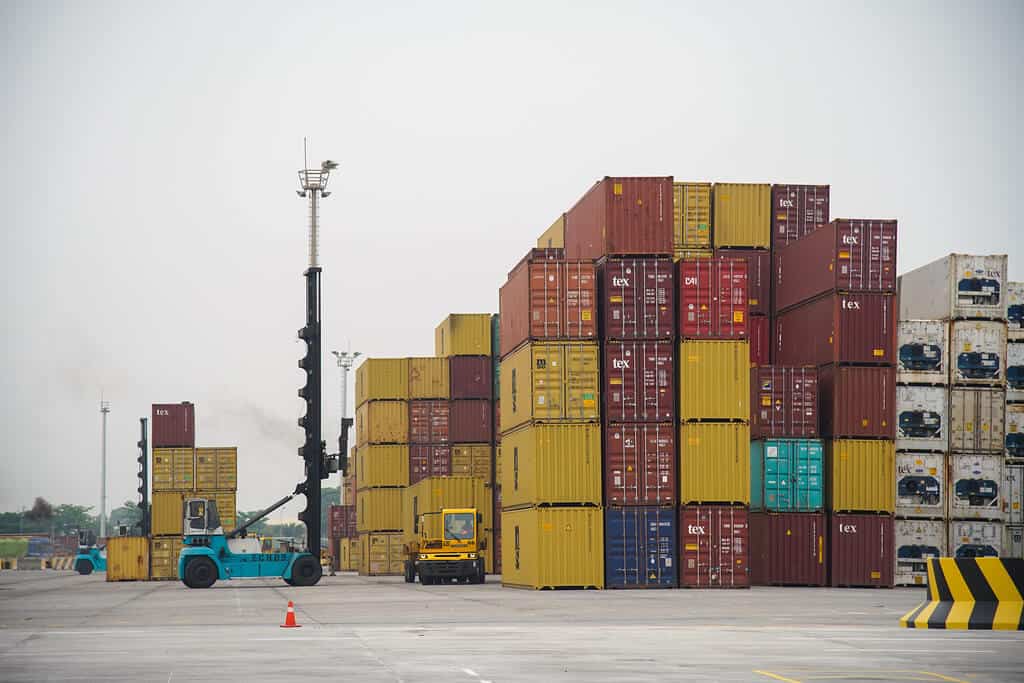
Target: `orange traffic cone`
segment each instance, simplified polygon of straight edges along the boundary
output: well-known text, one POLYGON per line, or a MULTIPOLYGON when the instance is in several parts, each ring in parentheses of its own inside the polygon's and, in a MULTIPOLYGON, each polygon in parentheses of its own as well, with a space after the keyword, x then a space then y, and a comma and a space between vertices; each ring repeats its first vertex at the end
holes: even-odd
POLYGON ((297 628, 302 626, 298 624, 297 625, 295 615, 294 606, 292 601, 288 601, 286 619, 284 624, 280 625, 281 628, 297 628))

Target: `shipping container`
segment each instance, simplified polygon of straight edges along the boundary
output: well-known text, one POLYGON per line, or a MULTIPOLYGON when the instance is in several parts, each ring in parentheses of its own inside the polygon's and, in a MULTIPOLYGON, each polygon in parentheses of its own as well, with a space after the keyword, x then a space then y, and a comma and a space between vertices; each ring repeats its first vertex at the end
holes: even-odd
POLYGON ((1003 470, 1003 484, 1001 494, 1002 500, 1003 518, 1006 523, 1012 525, 1024 525, 1024 464, 1010 463, 1004 463, 1003 470))
POLYGON ((929 320, 900 320, 897 325, 897 381, 901 383, 944 385, 948 383, 949 375, 948 361, 949 355, 949 326, 945 321, 929 320))
POLYGON ((1005 420, 1005 391, 1001 389, 985 388, 966 388, 956 387, 950 389, 950 407, 949 418, 950 450, 965 453, 998 453, 1004 450, 1005 420))
POLYGON ((788 512, 814 512, 824 509, 824 480, 823 443, 816 439, 772 439, 750 442, 750 508, 755 511, 788 512))
POLYGON ((555 221, 537 240, 537 248, 545 249, 556 248, 564 248, 565 222, 565 215, 563 212, 555 221))
POLYGON ((1007 293, 1007 304, 1008 338, 1012 341, 1024 341, 1024 282, 1008 282, 1006 287, 1007 293))
POLYGON ((958 520, 975 519, 985 519, 1003 522, 1002 494, 1004 457, 1000 454, 966 454, 952 453, 949 457, 949 518, 958 520))
POLYGON ((177 448, 181 447, 194 448, 195 444, 195 414, 194 405, 188 401, 176 404, 152 404, 151 448, 177 448))
POLYGON ((673 250, 674 217, 672 176, 664 177, 606 177, 596 183, 567 213, 565 219, 565 251, 568 258, 596 259, 608 255, 670 255, 673 250))
POLYGON ((947 506, 946 493, 946 455, 941 453, 903 452, 896 454, 896 516, 901 517, 943 519, 946 515, 947 506))
POLYGON ((409 445, 409 485, 413 485, 424 478, 434 476, 447 476, 452 474, 452 447, 447 445, 442 446, 436 445, 409 445))
POLYGON ((672 259, 667 257, 631 258, 619 257, 603 261, 598 268, 599 290, 603 312, 603 338, 619 340, 646 340, 671 339, 675 333, 675 269, 672 259))
POLYGON ((684 423, 680 430, 680 502, 685 504, 696 503, 732 503, 748 505, 750 500, 749 426, 745 423, 684 423))
POLYGON ((450 434, 452 442, 477 443, 492 443, 494 436, 492 402, 485 400, 462 400, 450 402, 451 415, 450 434))
POLYGON ((173 580, 178 579, 177 566, 183 543, 181 534, 173 536, 152 537, 150 544, 150 578, 154 580, 173 580))
POLYGON ((824 513, 781 513, 751 512, 750 517, 750 573, 752 585, 813 586, 826 586, 825 542, 826 524, 824 513))
POLYGON ((949 526, 949 553, 951 557, 958 559, 985 557, 998 557, 1002 555, 1003 525, 997 522, 971 520, 969 521, 950 521, 949 526))
POLYGON ((896 440, 897 449, 902 450, 944 452, 949 449, 948 424, 948 390, 943 386, 898 386, 896 392, 897 435, 896 440))
POLYGON ((711 247, 711 183, 695 182, 673 182, 673 247, 676 253, 687 250, 700 249, 707 249, 711 247))
POLYGON ((503 505, 505 509, 539 505, 562 505, 567 504, 600 506, 602 501, 602 489, 601 425, 597 423, 534 423, 504 434, 502 443, 503 457, 502 479, 503 505))
POLYGON ((151 509, 150 530, 153 536, 182 535, 184 514, 183 509, 184 496, 195 497, 194 492, 162 491, 153 491, 152 496, 151 509))
POLYGON ((491 460, 492 446, 488 444, 455 444, 452 449, 452 458, 451 475, 456 476, 466 476, 480 478, 489 483, 491 479, 491 460))
POLYGON ((361 534, 372 531, 399 531, 403 530, 402 521, 402 488, 377 488, 373 489, 361 488, 357 494, 357 531, 361 534))
POLYGON ((829 363, 889 365, 895 363, 896 349, 896 303, 894 295, 867 293, 836 293, 828 294, 777 314, 774 320, 774 363, 791 365, 804 364, 824 365, 829 363))
POLYGON ((357 406, 372 400, 405 400, 409 398, 409 358, 367 358, 356 370, 356 402, 357 406))
POLYGON ((357 454, 360 477, 359 486, 363 488, 394 487, 403 487, 409 485, 410 467, 410 446, 402 444, 390 445, 367 445, 359 448, 357 454))
POLYGON ((444 357, 463 355, 487 355, 491 353, 491 322, 492 314, 453 314, 446 317, 435 329, 435 356, 444 357))
POLYGON ((107 560, 106 580, 110 582, 117 581, 144 581, 150 579, 149 562, 149 538, 141 536, 108 537, 106 546, 107 560))
POLYGON ((688 505, 680 508, 680 538, 679 543, 680 587, 703 588, 748 588, 750 584, 749 565, 749 515, 746 507, 721 505, 688 505))
POLYGON ((894 544, 893 517, 889 515, 865 514, 837 514, 830 514, 830 535, 827 543, 829 551, 829 582, 832 587, 892 587, 894 583, 894 544))
POLYGON ((402 533, 368 533, 359 535, 360 551, 359 574, 367 576, 387 576, 402 575, 404 571, 404 563, 407 556, 404 549, 402 533))
POLYGON ((494 363, 491 356, 454 356, 449 359, 450 371, 450 396, 452 400, 469 399, 491 400, 493 396, 494 372, 494 363))
POLYGON ((1024 404, 1005 404, 1005 454, 1007 458, 1016 459, 1024 459, 1024 404))
POLYGON ((451 403, 446 400, 412 400, 408 402, 409 408, 408 431, 408 442, 416 444, 448 444, 451 440, 451 403))
POLYGON ((1008 402, 1024 402, 1024 342, 1014 342, 1007 345, 1006 377, 1008 402))
POLYGON ((674 343, 667 341, 606 342, 604 350, 603 396, 605 404, 604 411, 606 421, 620 423, 674 421, 675 386, 674 343))
POLYGON ((951 383, 959 385, 979 384, 984 385, 1004 384, 1006 377, 1005 371, 1007 360, 1007 325, 1001 321, 971 321, 955 321, 951 324, 950 341, 950 355, 951 383))
MULTIPOLYGON (((184 494, 184 498, 200 498, 215 501, 222 528, 227 533, 235 529, 237 518, 237 495, 236 491, 214 490, 198 490, 194 493, 184 494)), ((179 506, 179 515, 183 518, 183 509, 179 506)))
POLYGON ((605 588, 673 588, 678 585, 677 572, 678 563, 676 550, 678 535, 675 509, 671 507, 610 507, 605 509, 604 549, 605 588))
POLYGON ((533 250, 510 272, 508 280, 499 290, 500 330, 500 352, 503 358, 529 340, 579 339, 592 340, 597 338, 598 306, 596 267, 591 261, 552 259, 547 251, 533 250))
POLYGON ((482 517, 482 522, 479 526, 480 530, 493 528, 493 504, 490 487, 487 481, 477 477, 451 476, 447 477, 429 477, 403 490, 402 503, 402 526, 407 544, 417 542, 425 531, 427 538, 442 538, 442 519, 438 512, 445 508, 474 508, 482 517))
POLYGON ((651 505, 672 505, 678 502, 678 494, 676 470, 677 457, 675 431, 677 427, 671 423, 634 423, 605 425, 604 460, 604 484, 606 504, 620 506, 651 505))
POLYGON ((357 532, 357 513, 355 504, 348 504, 344 505, 333 505, 328 508, 328 536, 331 538, 341 539, 355 536, 357 532))
POLYGON ((1024 526, 1014 525, 1004 525, 1002 549, 1001 554, 1003 558, 1024 559, 1024 526))
POLYGON ((772 245, 774 249, 778 249, 792 242, 800 239, 828 225, 830 214, 830 185, 773 185, 771 193, 772 245))
POLYGON ((948 556, 948 549, 946 522, 939 520, 907 520, 897 519, 894 525, 895 549, 895 585, 928 585, 927 560, 948 556))
POLYGON ((195 449, 195 481, 197 489, 216 489, 237 490, 237 447, 206 447, 195 449))
POLYGON ((819 397, 820 433, 822 437, 895 439, 895 367, 860 367, 828 365, 819 368, 819 397))
POLYGON ((770 365, 771 361, 771 320, 769 316, 751 315, 748 321, 748 335, 750 352, 750 362, 752 366, 770 365))
POLYGON ((706 420, 730 420, 745 421, 749 420, 750 381, 749 344, 745 342, 725 341, 684 341, 680 343, 679 361, 679 416, 681 421, 706 420))
POLYGON ((715 183, 713 189, 713 239, 715 248, 729 247, 769 249, 771 245, 771 185, 763 184, 715 183))
POLYGON ((409 402, 394 400, 372 400, 359 405, 355 413, 356 443, 359 447, 369 444, 394 444, 407 443, 409 438, 409 402))
POLYGON ((501 403, 502 407, 502 433, 532 420, 598 420, 600 416, 599 375, 600 353, 597 342, 535 342, 522 347, 502 361, 501 403))
POLYGON ((980 319, 1005 320, 1007 312, 1006 286, 1007 282, 1007 255, 981 255, 951 254, 899 277, 899 291, 900 319, 980 319))
POLYGON ((876 513, 894 514, 895 509, 895 466, 896 460, 894 442, 885 440, 870 440, 838 439, 825 442, 825 454, 827 491, 826 502, 831 512, 876 513))
POLYGON ((772 314, 772 282, 773 278, 772 263, 772 253, 765 249, 722 249, 715 252, 715 257, 722 258, 740 258, 747 261, 748 310, 750 315, 762 315, 766 316, 772 314))
POLYGON ((705 339, 745 339, 748 333, 749 304, 748 283, 748 265, 745 259, 723 258, 683 260, 679 262, 679 336, 684 338, 705 339))
POLYGON ((752 439, 777 438, 817 438, 819 431, 818 396, 818 374, 816 368, 804 366, 760 366, 751 369, 750 378, 750 423, 752 439))
POLYGON ((503 511, 501 527, 502 549, 502 586, 541 589, 572 588, 603 588, 604 582, 603 511, 599 508, 560 508, 545 507, 503 511))
POLYGON ((340 556, 338 562, 338 571, 358 571, 359 541, 358 537, 349 539, 340 539, 339 546, 340 556))
POLYGON ((189 446, 180 448, 152 448, 152 491, 172 491, 193 490, 195 486, 195 450, 189 446))
POLYGON ((494 448, 495 455, 494 460, 494 478, 496 485, 500 488, 502 480, 502 446, 499 442, 494 448))
POLYGON ((689 249, 679 250, 677 249, 673 255, 673 261, 677 262, 681 260, 700 259, 711 259, 716 255, 713 249, 689 249))
POLYGON ((413 357, 408 359, 409 363, 409 399, 447 399, 450 395, 450 385, 449 362, 448 358, 440 357, 413 357))

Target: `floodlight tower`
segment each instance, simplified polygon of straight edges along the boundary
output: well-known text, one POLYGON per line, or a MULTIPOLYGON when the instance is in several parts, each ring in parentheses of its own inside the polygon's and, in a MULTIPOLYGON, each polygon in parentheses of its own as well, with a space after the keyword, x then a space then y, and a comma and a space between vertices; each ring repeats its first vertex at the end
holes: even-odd
MULTIPOLYGON (((353 352, 349 350, 344 352, 332 351, 337 360, 337 364, 340 370, 340 412, 339 449, 339 466, 344 476, 348 475, 348 432, 353 424, 353 419, 347 416, 347 378, 350 370, 361 353, 357 351, 353 352)), ((351 501, 342 501, 347 504, 351 504, 351 501)))
POLYGON ((100 506, 100 538, 106 538, 106 511, 107 507, 106 496, 107 425, 107 416, 110 411, 110 402, 101 399, 100 406, 100 410, 102 419, 101 471, 100 506))

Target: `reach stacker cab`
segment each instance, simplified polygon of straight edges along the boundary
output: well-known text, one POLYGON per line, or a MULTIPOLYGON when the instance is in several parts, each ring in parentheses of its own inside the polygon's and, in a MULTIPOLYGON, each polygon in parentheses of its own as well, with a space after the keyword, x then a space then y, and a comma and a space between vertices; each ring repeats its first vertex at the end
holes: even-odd
POLYGON ((78 551, 74 560, 74 568, 80 575, 87 575, 95 571, 105 572, 107 561, 106 550, 97 546, 97 540, 95 532, 90 530, 84 531, 79 529, 78 536, 78 551))
POLYGON ((485 582, 485 566, 482 551, 486 549, 486 540, 478 538, 483 515, 472 508, 459 509, 445 509, 420 515, 416 522, 420 539, 406 547, 408 556, 404 568, 405 582, 415 583, 417 575, 423 585, 453 582, 481 584, 485 582))

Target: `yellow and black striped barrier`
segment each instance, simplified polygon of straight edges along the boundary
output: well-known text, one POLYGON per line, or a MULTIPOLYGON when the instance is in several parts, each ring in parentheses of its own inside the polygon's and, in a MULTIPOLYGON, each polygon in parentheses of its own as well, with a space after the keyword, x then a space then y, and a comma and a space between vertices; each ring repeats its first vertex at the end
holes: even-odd
POLYGON ((921 604, 902 617, 900 621, 901 626, 909 628, 993 630, 1024 630, 1024 559, 988 558, 948 558, 928 559, 927 564, 929 601, 921 604))

